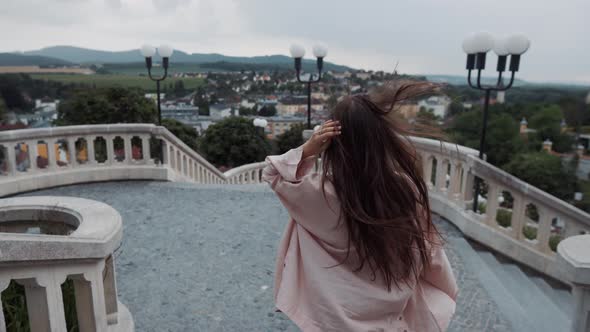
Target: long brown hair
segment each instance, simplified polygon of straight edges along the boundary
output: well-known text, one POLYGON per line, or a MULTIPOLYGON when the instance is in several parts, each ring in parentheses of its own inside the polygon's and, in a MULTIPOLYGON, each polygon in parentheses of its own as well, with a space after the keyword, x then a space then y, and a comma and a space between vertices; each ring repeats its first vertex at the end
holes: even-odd
POLYGON ((355 271, 361 270, 367 264, 374 280, 380 273, 390 292, 393 284, 400 288, 399 282, 407 283, 413 277, 418 278, 421 268, 430 265, 429 242, 434 239, 433 234, 440 235, 432 222, 427 187, 422 175, 421 161, 408 136, 427 130, 431 137, 437 131, 419 124, 409 125, 402 120, 397 111, 403 103, 418 96, 436 93, 440 86, 428 82, 399 81, 387 83, 368 94, 360 94, 346 97, 332 109, 332 118, 341 122, 342 134, 334 138, 330 146, 323 154, 323 184, 324 196, 326 180, 333 184, 340 203, 340 221, 346 223, 349 237, 347 255, 341 264, 348 260, 352 246, 360 262, 355 271))

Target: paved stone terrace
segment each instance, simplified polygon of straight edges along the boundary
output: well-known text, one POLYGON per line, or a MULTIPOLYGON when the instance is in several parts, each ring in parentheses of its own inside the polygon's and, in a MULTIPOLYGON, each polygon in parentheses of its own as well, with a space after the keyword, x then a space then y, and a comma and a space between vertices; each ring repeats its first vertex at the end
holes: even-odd
MULTIPOLYGON (((117 277, 120 300, 126 304, 134 316, 136 331, 299 331, 283 314, 274 312, 272 293, 275 250, 288 215, 272 192, 264 185, 234 186, 196 186, 187 184, 139 181, 77 185, 40 191, 23 195, 53 195, 82 197, 105 202, 121 212, 124 223, 124 238, 122 247, 117 251, 117 277)), ((461 289, 457 311, 448 331, 511 331, 510 327, 468 266, 464 265, 459 254, 449 245, 447 252, 461 289)), ((449 223, 437 217, 437 224, 447 237, 461 237, 461 233, 449 223)))

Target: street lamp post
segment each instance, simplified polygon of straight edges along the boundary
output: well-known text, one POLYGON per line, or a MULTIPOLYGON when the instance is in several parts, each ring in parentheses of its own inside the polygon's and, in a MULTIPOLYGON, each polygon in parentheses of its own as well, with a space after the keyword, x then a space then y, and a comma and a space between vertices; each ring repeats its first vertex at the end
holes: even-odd
MULTIPOLYGON (((142 45, 140 52, 145 57, 145 61, 148 72, 148 75, 151 80, 156 82, 157 105, 158 115, 158 125, 161 126, 162 124, 161 102, 160 91, 160 82, 166 79, 169 63, 169 59, 173 52, 173 48, 167 45, 162 45, 157 49, 158 53, 162 58, 162 66, 164 69, 164 74, 158 77, 153 76, 151 71, 152 67, 152 58, 156 52, 156 48, 150 45, 142 45)), ((162 165, 163 163, 163 156, 162 145, 160 141, 160 148, 159 146, 160 154, 159 158, 162 165)))
POLYGON ((258 128, 261 128, 262 135, 264 138, 264 131, 268 124, 268 121, 265 119, 255 118, 253 121, 253 125, 258 128))
POLYGON ((298 82, 307 84, 307 129, 311 129, 311 83, 317 83, 322 79, 323 60, 327 54, 327 48, 322 45, 317 45, 313 47, 313 53, 317 60, 317 67, 318 71, 317 75, 310 73, 307 79, 303 80, 301 76, 302 59, 305 54, 305 49, 301 45, 295 44, 290 47, 290 51, 291 55, 294 59, 294 63, 298 82))
POLYGON ((143 45, 141 49, 141 53, 145 58, 146 66, 148 71, 148 75, 151 80, 156 82, 157 94, 158 120, 158 125, 161 125, 162 116, 161 115, 160 87, 160 82, 167 78, 167 74, 169 63, 169 59, 173 53, 173 49, 167 45, 162 45, 157 49, 159 55, 162 57, 162 66, 164 69, 164 74, 158 77, 153 76, 151 71, 152 67, 152 58, 155 54, 156 50, 153 46, 147 45, 143 45))
MULTIPOLYGON (((496 39, 487 33, 483 32, 472 35, 466 38, 463 43, 463 49, 467 55, 467 59, 466 68, 468 72, 467 80, 470 87, 478 90, 485 91, 485 99, 484 103, 482 131, 480 139, 479 158, 483 159, 484 153, 486 132, 490 95, 492 91, 505 91, 512 87, 516 73, 519 69, 521 55, 527 51, 530 46, 530 41, 524 35, 514 35, 505 39, 496 39), (497 54, 498 58, 496 71, 498 72, 498 77, 495 85, 485 85, 481 84, 481 72, 485 69, 486 57, 487 52, 492 49, 497 54), (510 63, 508 68, 511 73, 510 82, 505 86, 503 82, 503 74, 506 70, 507 58, 510 54, 510 63), (472 70, 477 70, 477 80, 474 84, 472 80, 472 70)), ((477 211, 480 182, 477 176, 474 182, 474 189, 473 212, 477 211)))

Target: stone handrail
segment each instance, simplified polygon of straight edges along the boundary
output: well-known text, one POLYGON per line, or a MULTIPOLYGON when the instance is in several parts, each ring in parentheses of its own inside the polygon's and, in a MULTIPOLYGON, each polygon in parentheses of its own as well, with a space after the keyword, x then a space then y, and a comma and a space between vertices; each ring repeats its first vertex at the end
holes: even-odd
MULTIPOLYGON (((31 331, 66 331, 66 325, 63 296, 61 286, 69 278, 73 283, 78 324, 81 331, 133 331, 134 327, 133 320, 127 308, 118 301, 115 274, 115 265, 113 253, 122 242, 122 223, 120 214, 106 204, 81 198, 37 196, 31 197, 8 198, 0 200, 0 275, 0 291, 6 289, 12 280, 24 287, 27 308, 31 331), (33 234, 22 226, 30 222, 32 228, 49 229, 49 234, 33 234), (59 227, 69 229, 69 233, 65 232, 57 236, 59 227)), ((0 309, 0 331, 6 331, 5 319, 0 309)))
POLYGON ((441 146, 440 142, 422 138, 413 138, 414 143, 422 158, 424 177, 428 185, 432 210, 454 223, 465 235, 527 266, 569 284, 569 276, 556 263, 555 250, 560 240, 575 235, 590 233, 590 214, 583 211, 535 187, 478 158, 475 150, 446 143, 441 146), (480 198, 480 208, 477 213, 472 210, 473 198, 473 183, 476 176, 483 180, 487 188, 487 198, 480 198))
POLYGON ((219 184, 240 181, 256 183, 260 182, 260 176, 249 166, 231 170, 229 176, 223 173, 166 129, 152 124, 114 124, 110 125, 91 125, 17 130, 0 132, 0 149, 4 162, 0 164, 0 198, 18 193, 57 186, 79 183, 119 180, 138 180, 142 179, 172 181, 185 181, 208 184, 219 184), (150 151, 160 149, 159 144, 162 145, 163 164, 153 158, 150 151), (117 143, 121 148, 117 149, 117 143))
POLYGON ((266 166, 266 162, 256 162, 258 163, 253 163, 234 168, 225 172, 225 175, 229 184, 239 184, 262 183, 262 169, 266 166))

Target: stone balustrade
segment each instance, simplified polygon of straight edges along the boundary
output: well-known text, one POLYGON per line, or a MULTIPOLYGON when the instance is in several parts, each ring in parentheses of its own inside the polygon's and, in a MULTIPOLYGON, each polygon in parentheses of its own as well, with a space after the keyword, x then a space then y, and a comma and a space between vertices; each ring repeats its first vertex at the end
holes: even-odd
POLYGON ((266 164, 265 162, 259 162, 257 163, 253 163, 234 168, 226 172, 225 175, 227 179, 227 183, 232 184, 249 184, 262 183, 262 171, 266 164))
POLYGON ((569 284, 569 275, 556 264, 555 250, 560 240, 575 235, 590 233, 590 214, 583 211, 529 184, 482 160, 477 157, 478 151, 464 147, 422 138, 413 138, 414 143, 421 156, 425 179, 429 187, 432 210, 450 220, 467 236, 527 266, 569 284), (484 184, 484 189, 477 212, 472 211, 473 197, 473 185, 475 177, 479 177, 484 184))
MULTIPOLYGON (((73 282, 77 320, 80 331, 133 331, 134 327, 133 320, 127 308, 118 301, 115 274, 115 262, 113 254, 122 241, 122 223, 120 214, 106 204, 81 198, 37 196, 31 197, 8 198, 0 200, 0 291, 5 290, 12 281, 24 287, 27 309, 31 331, 66 331, 66 323, 62 285, 68 278, 73 282)), ((5 318, 0 309, 0 331, 6 331, 5 318)))
POLYGON ((101 181, 146 179, 169 181, 187 181, 211 184, 227 182, 225 175, 171 133, 166 128, 148 124, 115 124, 113 125, 91 125, 19 130, 0 132, 0 197, 33 190, 71 184, 101 181), (161 144, 163 164, 152 153, 157 154, 161 144))

